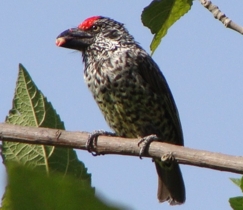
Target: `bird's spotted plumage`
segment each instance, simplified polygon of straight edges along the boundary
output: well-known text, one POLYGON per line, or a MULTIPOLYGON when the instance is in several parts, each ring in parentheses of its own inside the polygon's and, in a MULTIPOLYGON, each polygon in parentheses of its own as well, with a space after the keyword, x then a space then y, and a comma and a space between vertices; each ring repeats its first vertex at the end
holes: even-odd
MULTIPOLYGON (((95 16, 84 21, 77 29, 73 29, 75 33, 72 38, 72 33, 67 31, 62 33, 58 38, 62 43, 65 42, 65 47, 80 50, 82 53, 85 66, 84 73, 84 79, 93 95, 107 122, 117 135, 130 138, 143 137, 153 134, 157 135, 162 141, 183 146, 183 136, 178 113, 173 97, 166 81, 158 66, 153 60, 139 45, 129 33, 123 24, 108 18, 99 16, 95 16)), ((169 169, 163 166, 159 160, 155 159, 156 168, 159 176, 159 182, 158 197, 161 202, 167 200, 172 204, 179 204, 185 202, 185 193, 184 184, 178 164, 174 163, 169 169)))

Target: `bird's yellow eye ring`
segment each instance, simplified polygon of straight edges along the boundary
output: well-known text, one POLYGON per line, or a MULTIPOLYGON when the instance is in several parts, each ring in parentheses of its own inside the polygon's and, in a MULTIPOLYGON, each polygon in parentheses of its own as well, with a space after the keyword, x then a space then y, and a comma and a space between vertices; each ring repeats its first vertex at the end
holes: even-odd
POLYGON ((98 25, 93 25, 92 28, 93 31, 96 32, 100 31, 100 26, 98 25))

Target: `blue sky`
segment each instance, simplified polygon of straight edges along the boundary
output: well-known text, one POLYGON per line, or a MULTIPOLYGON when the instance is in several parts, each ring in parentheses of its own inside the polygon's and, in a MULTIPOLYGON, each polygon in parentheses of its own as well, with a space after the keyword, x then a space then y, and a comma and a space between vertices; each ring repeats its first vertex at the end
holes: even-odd
MULTIPOLYGON (((36 84, 52 103, 64 122, 67 130, 76 131, 91 131, 99 129, 110 130, 83 81, 83 67, 80 53, 55 46, 55 39, 62 31, 76 26, 88 17, 95 15, 101 15, 110 17, 124 23, 131 33, 144 49, 148 51, 152 36, 149 30, 142 25, 140 18, 142 10, 151 2, 146 0, 128 1, 96 0, 84 1, 74 0, 70 1, 10 1, 0 1, 0 25, 1 29, 0 40, 0 86, 0 121, 3 122, 11 107, 18 70, 18 63, 22 63, 26 67, 36 84)), ((243 75, 242 71, 243 61, 243 37, 234 31, 227 29, 208 12, 198 1, 194 1, 191 11, 174 24, 165 37, 153 57, 166 77, 178 107, 182 124, 186 146, 192 148, 235 155, 242 155, 243 135, 243 75)), ((150 159, 110 155, 99 157, 94 157, 86 151, 77 151, 79 157, 85 164, 92 176, 92 182, 101 196, 110 201, 118 202, 127 206, 131 209, 145 210, 150 209, 171 209, 167 203, 159 204, 156 197, 157 185, 157 179, 155 169, 150 159)), ((231 209, 227 198, 240 195, 240 190, 230 181, 228 177, 241 177, 236 174, 183 165, 182 170, 187 192, 187 203, 172 209, 231 209)), ((212 1, 218 5, 223 12, 236 22, 243 25, 242 11, 243 3, 239 0, 233 2, 224 0, 212 1)), ((0 166, 0 192, 3 193, 6 179, 4 167, 0 166)))

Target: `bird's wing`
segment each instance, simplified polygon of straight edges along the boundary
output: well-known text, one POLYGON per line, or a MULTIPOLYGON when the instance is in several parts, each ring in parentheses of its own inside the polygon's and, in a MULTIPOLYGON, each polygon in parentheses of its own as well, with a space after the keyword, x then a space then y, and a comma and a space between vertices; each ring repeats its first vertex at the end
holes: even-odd
POLYGON ((144 58, 145 54, 142 55, 137 57, 137 60, 139 72, 142 78, 148 83, 151 88, 153 92, 164 97, 165 102, 167 110, 169 113, 170 118, 171 122, 173 122, 177 132, 179 138, 177 143, 180 145, 183 145, 183 136, 182 129, 179 117, 179 115, 175 102, 169 87, 165 78, 157 65, 153 60, 148 54, 146 54, 146 58, 144 58))

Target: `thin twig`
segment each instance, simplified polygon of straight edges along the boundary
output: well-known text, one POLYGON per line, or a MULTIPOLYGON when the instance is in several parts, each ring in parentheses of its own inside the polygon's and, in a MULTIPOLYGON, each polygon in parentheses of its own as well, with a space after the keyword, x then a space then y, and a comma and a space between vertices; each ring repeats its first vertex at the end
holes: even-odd
MULTIPOLYGON (((178 163, 202 167, 223 171, 225 171, 243 174, 243 157, 227 155, 223 154, 199 150, 158 142, 152 142, 149 147, 146 157, 155 157, 159 158, 167 154, 173 154, 173 156, 178 163)), ((23 143, 34 144, 40 144, 73 148, 87 150, 85 145, 89 134, 86 132, 73 132, 54 129, 44 128, 28 127, 6 124, 2 123, 0 126, 1 141, 6 141, 23 143)), ((133 139, 117 137, 100 136, 97 141, 96 152, 103 154, 115 154, 135 156, 139 156, 138 139, 133 139)))
POLYGON ((227 17, 216 5, 212 4, 212 2, 207 0, 200 0, 201 4, 211 12, 215 18, 222 22, 226 27, 236 31, 242 34, 243 34, 243 27, 240 26, 227 17))

